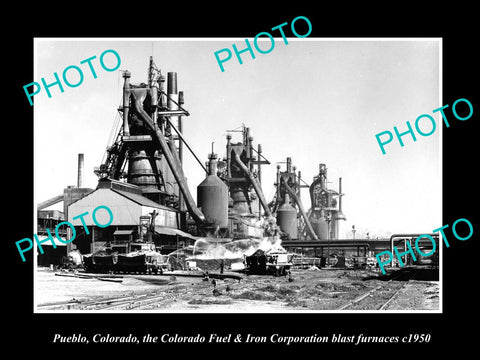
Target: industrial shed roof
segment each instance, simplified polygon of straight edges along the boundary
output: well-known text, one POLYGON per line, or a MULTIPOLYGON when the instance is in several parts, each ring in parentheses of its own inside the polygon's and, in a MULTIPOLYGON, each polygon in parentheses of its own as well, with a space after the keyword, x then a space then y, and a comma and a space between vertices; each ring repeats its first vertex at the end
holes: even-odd
POLYGON ((141 195, 129 192, 116 189, 110 189, 110 190, 119 194, 135 202, 140 205, 145 206, 154 207, 162 209, 176 212, 178 210, 161 205, 141 195))
POLYGON ((173 236, 174 235, 178 235, 184 237, 185 237, 196 240, 198 238, 192 235, 182 231, 178 229, 165 227, 161 226, 155 226, 155 232, 157 232, 159 234, 169 235, 173 236))
POLYGON ((97 226, 93 219, 92 214, 93 210, 100 205, 108 207, 114 215, 112 220, 106 211, 97 212, 95 216, 99 224, 107 223, 111 226, 138 225, 140 216, 145 215, 156 209, 161 212, 170 214, 168 217, 162 217, 166 221, 172 217, 176 218, 177 210, 161 205, 141 195, 116 189, 103 188, 99 188, 75 202, 68 207, 68 221, 77 226, 83 225, 78 215, 87 212, 91 215, 83 216, 86 226, 97 226), (73 217, 77 217, 74 221, 73 217))

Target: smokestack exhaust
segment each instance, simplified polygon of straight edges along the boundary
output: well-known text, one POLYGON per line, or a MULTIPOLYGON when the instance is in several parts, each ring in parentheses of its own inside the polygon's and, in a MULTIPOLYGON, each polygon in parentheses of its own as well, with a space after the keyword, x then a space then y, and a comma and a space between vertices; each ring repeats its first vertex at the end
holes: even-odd
POLYGON ((84 167, 84 155, 85 154, 82 153, 78 154, 78 165, 77 176, 78 174, 77 181, 77 188, 81 188, 83 187, 84 167))

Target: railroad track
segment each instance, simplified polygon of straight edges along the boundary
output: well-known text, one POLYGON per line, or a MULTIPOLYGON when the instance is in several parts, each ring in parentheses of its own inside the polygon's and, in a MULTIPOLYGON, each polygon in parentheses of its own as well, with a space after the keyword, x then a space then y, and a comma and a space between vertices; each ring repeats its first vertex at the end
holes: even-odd
POLYGON ((144 298, 147 298, 153 294, 146 292, 144 293, 138 293, 129 295, 125 294, 109 297, 105 297, 82 299, 74 299, 67 301, 56 302, 52 303, 38 304, 37 307, 40 310, 63 310, 61 309, 72 310, 79 309, 84 310, 100 308, 108 308, 109 306, 113 307, 124 303, 136 301, 140 301, 144 298))
MULTIPOLYGON (((76 299, 66 301, 41 304, 36 305, 38 310, 97 310, 101 311, 106 310, 110 311, 121 310, 150 309, 160 309, 177 300, 177 298, 185 293, 186 287, 182 286, 167 291, 163 290, 134 293, 108 297, 103 296, 98 298, 76 299)), ((210 294, 211 287, 210 283, 206 283, 202 289, 205 295, 210 294)))
POLYGON ((372 288, 338 308, 338 310, 386 310, 387 307, 397 295, 415 276, 419 271, 415 269, 408 269, 409 273, 400 272, 394 277, 383 283, 372 288), (406 275, 408 276, 408 280, 396 281, 401 277, 406 275))
POLYGON ((168 293, 146 293, 131 295, 111 297, 103 297, 98 299, 78 300, 36 305, 38 310, 129 310, 141 308, 146 306, 159 307, 175 300, 175 295, 172 291, 168 293))

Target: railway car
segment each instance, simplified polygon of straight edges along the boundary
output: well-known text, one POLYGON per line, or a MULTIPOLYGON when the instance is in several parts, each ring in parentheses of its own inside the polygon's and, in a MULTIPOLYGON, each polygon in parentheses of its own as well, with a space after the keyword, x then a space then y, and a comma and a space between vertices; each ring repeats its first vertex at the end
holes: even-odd
POLYGON ((168 268, 168 263, 165 261, 164 256, 157 252, 132 252, 134 253, 123 254, 119 254, 117 263, 114 265, 113 270, 114 272, 127 273, 146 273, 150 274, 152 273, 156 274, 158 273, 162 274, 164 270, 168 268))
POLYGON ((262 274, 260 275, 272 274, 277 276, 286 275, 288 270, 293 266, 292 259, 295 254, 283 253, 277 253, 271 252, 267 253, 259 249, 250 256, 245 257, 246 269, 249 274, 262 274))
POLYGON ((153 243, 146 242, 130 243, 130 252, 123 254, 118 254, 117 261, 113 267, 113 272, 128 273, 146 273, 150 274, 152 273, 156 274, 158 273, 162 274, 164 270, 169 270, 168 256, 164 255, 157 251, 153 243))
POLYGON ((117 253, 111 253, 101 250, 91 254, 83 255, 83 264, 86 272, 97 273, 106 273, 110 272, 113 268, 117 261, 117 253))

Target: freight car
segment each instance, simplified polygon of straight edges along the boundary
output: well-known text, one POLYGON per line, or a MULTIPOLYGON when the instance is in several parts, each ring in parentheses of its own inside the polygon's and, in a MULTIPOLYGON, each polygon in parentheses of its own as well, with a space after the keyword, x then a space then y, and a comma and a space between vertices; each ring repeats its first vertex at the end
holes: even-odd
POLYGON ((249 256, 245 256, 246 269, 247 273, 252 274, 266 275, 267 274, 278 276, 286 275, 288 271, 293 266, 292 259, 294 254, 285 253, 269 252, 265 252, 260 249, 259 248, 256 252, 249 256))
POLYGON ((152 273, 156 274, 158 273, 162 274, 164 270, 168 270, 169 265, 166 259, 167 257, 157 252, 151 251, 153 252, 136 252, 125 254, 118 254, 117 261, 112 270, 117 273, 146 273, 150 274, 152 273))
POLYGON ((125 254, 120 254, 117 252, 110 253, 104 250, 99 251, 95 253, 83 256, 83 263, 86 271, 94 273, 106 273, 110 272, 117 273, 136 273, 155 274, 159 273, 162 274, 164 270, 169 270, 170 266, 168 262, 168 256, 162 254, 156 250, 153 243, 131 243, 130 246, 131 251, 125 254))
POLYGON ((94 253, 83 255, 83 265, 86 272, 95 273, 107 273, 113 270, 113 267, 117 261, 117 253, 112 253, 105 250, 100 250, 94 253))

